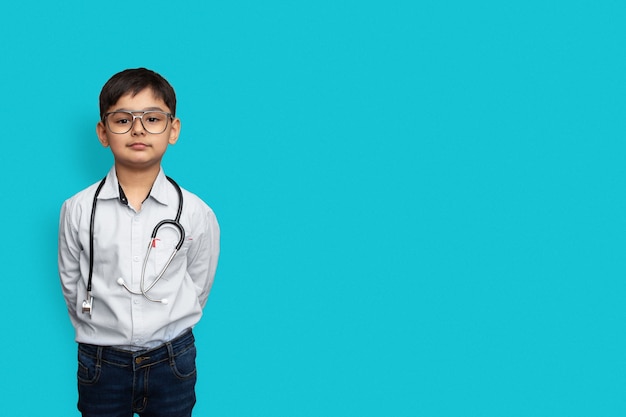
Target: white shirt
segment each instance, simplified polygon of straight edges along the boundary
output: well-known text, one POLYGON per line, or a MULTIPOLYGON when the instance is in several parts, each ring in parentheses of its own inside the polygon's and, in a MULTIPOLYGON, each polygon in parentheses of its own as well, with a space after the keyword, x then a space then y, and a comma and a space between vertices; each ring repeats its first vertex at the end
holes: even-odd
POLYGON ((111 168, 97 199, 94 227, 94 255, 92 285, 93 306, 91 315, 82 312, 82 303, 87 297, 87 285, 89 272, 90 222, 94 195, 99 182, 91 186, 64 202, 61 211, 59 233, 59 271, 63 293, 78 342, 106 346, 115 346, 133 350, 155 347, 174 338, 199 321, 213 282, 218 260, 220 230, 214 213, 199 197, 183 189, 183 207, 180 221, 186 232, 184 244, 174 258, 164 275, 147 294, 155 300, 167 299, 167 304, 150 301, 141 294, 132 294, 117 282, 121 277, 132 291, 139 292, 143 265, 149 245, 153 245, 145 268, 145 289, 151 284, 170 256, 178 242, 178 232, 173 226, 165 225, 160 228, 156 240, 151 240, 152 230, 162 220, 175 218, 179 203, 178 194, 161 169, 147 198, 138 213, 121 198, 115 168, 111 168))

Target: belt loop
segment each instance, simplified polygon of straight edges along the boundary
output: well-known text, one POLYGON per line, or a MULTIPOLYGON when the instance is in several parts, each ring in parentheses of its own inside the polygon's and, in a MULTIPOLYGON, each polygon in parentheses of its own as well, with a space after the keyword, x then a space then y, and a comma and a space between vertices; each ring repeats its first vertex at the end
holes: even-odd
POLYGON ((102 346, 98 346, 97 348, 96 359, 97 357, 96 363, 96 367, 101 369, 103 351, 104 347, 102 346))
POLYGON ((171 341, 167 341, 165 344, 167 348, 168 352, 169 359, 169 363, 172 365, 174 364, 174 360, 175 356, 174 355, 174 350, 171 341))

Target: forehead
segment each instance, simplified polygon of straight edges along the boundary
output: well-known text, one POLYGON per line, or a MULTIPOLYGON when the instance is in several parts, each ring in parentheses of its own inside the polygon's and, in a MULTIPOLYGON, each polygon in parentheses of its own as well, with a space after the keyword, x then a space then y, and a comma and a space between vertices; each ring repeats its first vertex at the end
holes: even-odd
POLYGON ((108 111, 121 110, 160 110, 169 112, 170 110, 163 100, 155 95, 154 91, 150 88, 146 88, 135 94, 131 92, 121 96, 118 100, 108 111))

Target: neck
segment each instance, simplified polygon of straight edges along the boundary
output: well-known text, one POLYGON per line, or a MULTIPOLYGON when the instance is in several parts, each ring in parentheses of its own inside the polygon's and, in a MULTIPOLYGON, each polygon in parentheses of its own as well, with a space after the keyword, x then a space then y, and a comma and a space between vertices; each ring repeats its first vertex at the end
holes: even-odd
POLYGON ((156 166, 155 168, 148 170, 134 170, 124 167, 116 166, 116 173, 118 181, 124 192, 129 202, 134 209, 138 211, 141 209, 142 203, 150 191, 160 170, 160 166, 156 166))
POLYGON ((147 170, 146 169, 138 170, 130 169, 126 167, 116 165, 115 167, 118 180, 121 186, 126 190, 126 187, 133 188, 139 188, 152 187, 153 184, 160 171, 160 166, 158 165, 147 170))

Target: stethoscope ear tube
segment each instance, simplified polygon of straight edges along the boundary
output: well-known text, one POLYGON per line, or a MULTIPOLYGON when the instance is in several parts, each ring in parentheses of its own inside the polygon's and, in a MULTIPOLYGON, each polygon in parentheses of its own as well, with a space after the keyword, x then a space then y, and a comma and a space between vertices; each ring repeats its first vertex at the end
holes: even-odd
POLYGON ((151 236, 151 240, 155 239, 159 230, 162 225, 168 224, 172 225, 179 230, 179 240, 176 246, 176 251, 179 251, 183 244, 184 244, 185 234, 184 228, 183 228, 178 219, 174 220, 170 220, 166 219, 159 222, 155 227, 153 231, 151 236))

